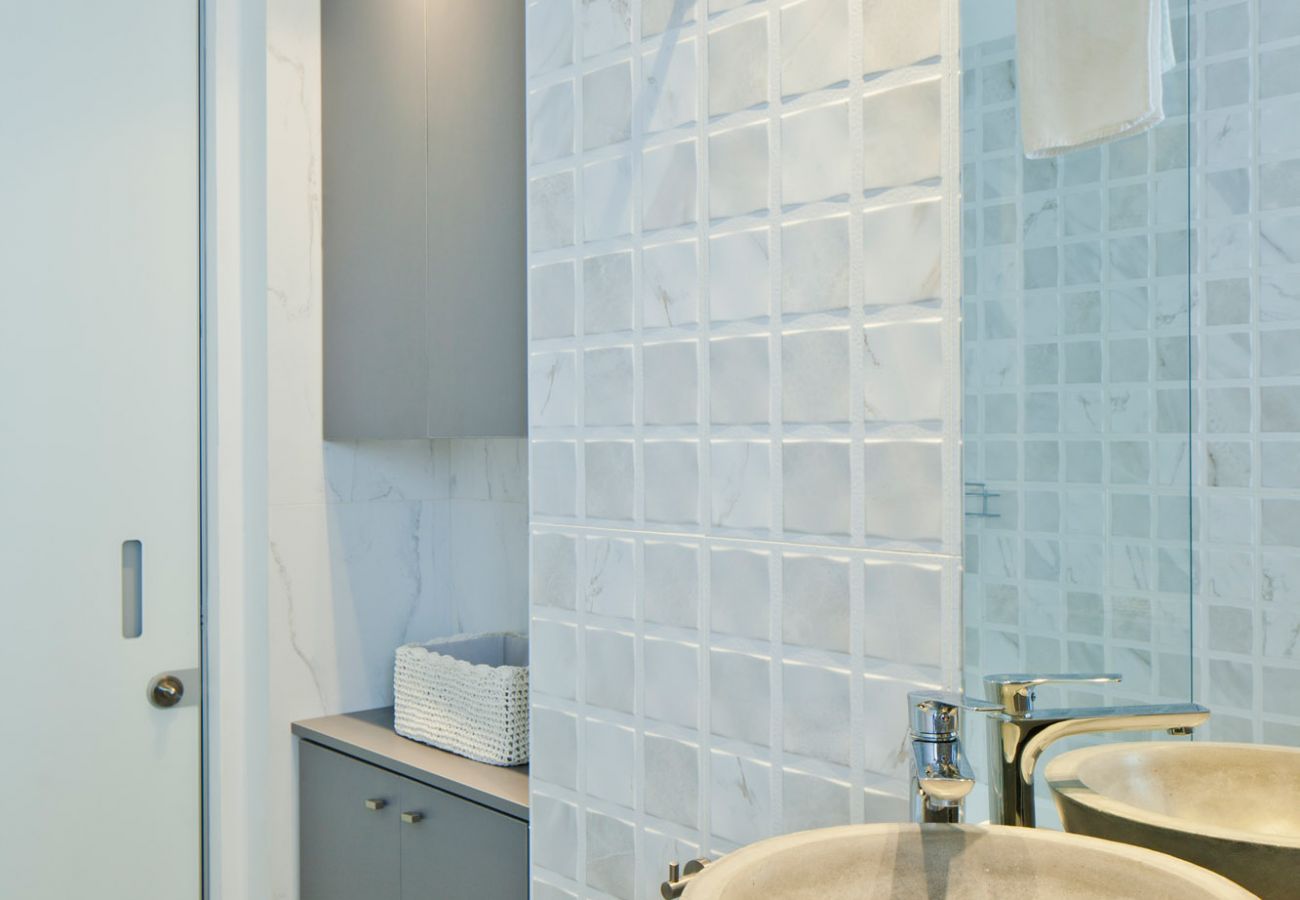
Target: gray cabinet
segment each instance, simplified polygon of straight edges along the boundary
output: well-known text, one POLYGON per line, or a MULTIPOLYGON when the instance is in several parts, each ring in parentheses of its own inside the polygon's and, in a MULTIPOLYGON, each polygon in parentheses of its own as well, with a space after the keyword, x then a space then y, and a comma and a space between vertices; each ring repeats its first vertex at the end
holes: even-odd
POLYGON ((300 774, 300 900, 504 900, 526 900, 528 893, 528 825, 513 817, 313 743, 304 740, 299 744, 300 774))
POLYGON ((397 900, 400 895, 400 776, 304 741, 300 745, 300 893, 303 900, 355 900, 366 896, 381 900, 397 900))
POLYGON ((526 432, 524 78, 523 61, 524 8, 514 0, 322 0, 324 388, 325 437, 329 439, 461 436, 523 436, 526 432))
POLYGON ((401 836, 402 879, 400 900, 435 900, 439 898, 477 898, 481 900, 521 900, 527 896, 528 884, 527 827, 524 823, 439 790, 408 781, 403 792, 403 811, 419 817, 419 821, 403 825, 401 836))

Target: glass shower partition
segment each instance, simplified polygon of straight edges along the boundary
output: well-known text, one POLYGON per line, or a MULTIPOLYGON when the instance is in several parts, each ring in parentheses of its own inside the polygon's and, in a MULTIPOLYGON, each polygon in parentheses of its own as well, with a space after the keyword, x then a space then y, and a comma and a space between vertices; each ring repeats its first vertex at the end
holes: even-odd
MULTIPOLYGON (((1027 160, 1021 143, 1014 4, 1005 0, 966 0, 962 3, 963 459, 965 488, 964 671, 967 694, 981 696, 984 676, 1000 672, 1119 672, 1125 677, 1119 686, 1040 690, 1039 706, 1182 702, 1192 699, 1192 475, 1190 150, 1187 1, 1171 3, 1177 65, 1164 75, 1165 121, 1142 134, 1049 159, 1027 160)), ((1039 824, 1055 824, 1056 814, 1039 778, 1039 824)), ((983 734, 971 734, 967 744, 979 772, 985 772, 983 734)), ((982 789, 967 809, 971 822, 987 815, 982 789)), ((1107 737, 1064 740, 1052 753, 1107 737)), ((983 729, 983 717, 971 717, 972 728, 983 729)))

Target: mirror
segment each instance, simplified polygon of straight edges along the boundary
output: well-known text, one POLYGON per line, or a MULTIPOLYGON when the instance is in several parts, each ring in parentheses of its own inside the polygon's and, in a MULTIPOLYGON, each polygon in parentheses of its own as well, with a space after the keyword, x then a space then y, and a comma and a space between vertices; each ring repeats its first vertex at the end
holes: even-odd
MULTIPOLYGON (((1195 679, 1193 566, 1192 477, 1201 477, 1194 405, 1211 395, 1193 392, 1191 125, 1188 76, 1188 3, 1172 2, 1170 30, 1176 56, 1162 78, 1164 121, 1139 133, 1045 158, 1027 158, 1026 130, 1034 141, 1044 106, 1057 103, 1049 87, 1027 91, 1020 82, 1016 6, 1011 1, 967 0, 962 3, 963 479, 965 483, 964 674, 967 694, 988 696, 984 678, 993 673, 1117 672, 1123 684, 1040 688, 1038 707, 1208 702, 1195 679)), ((1038 770, 1063 749, 1109 740, 1147 739, 1145 732, 1072 738, 1050 748, 1038 770)), ((1039 777, 1039 824, 1055 824, 1056 810, 1039 777)), ((982 735, 972 735, 968 745, 980 774, 986 772, 982 735)), ((969 821, 982 821, 987 797, 978 790, 967 810, 969 821)))

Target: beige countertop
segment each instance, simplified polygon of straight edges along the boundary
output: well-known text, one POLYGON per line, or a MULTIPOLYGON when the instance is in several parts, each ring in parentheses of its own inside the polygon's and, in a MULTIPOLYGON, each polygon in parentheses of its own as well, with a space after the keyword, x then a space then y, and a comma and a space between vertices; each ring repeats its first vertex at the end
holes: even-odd
POLYGON ((441 789, 524 820, 528 820, 529 786, 528 766, 500 767, 474 761, 400 736, 393 729, 393 709, 389 707, 294 722, 291 730, 297 736, 436 788, 441 789))

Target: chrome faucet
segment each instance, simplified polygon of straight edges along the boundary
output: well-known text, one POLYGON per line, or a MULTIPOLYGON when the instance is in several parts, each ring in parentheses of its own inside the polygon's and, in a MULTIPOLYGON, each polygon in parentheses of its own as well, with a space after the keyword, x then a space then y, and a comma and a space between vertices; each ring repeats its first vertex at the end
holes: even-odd
POLYGON ((1100 684, 1121 682, 1121 674, 1058 674, 1054 675, 1000 674, 984 678, 986 690, 995 700, 997 712, 990 717, 989 755, 990 817, 994 824, 1035 826, 1034 776, 1038 760, 1048 747, 1064 737, 1089 733, 1158 730, 1184 735, 1207 720, 1211 711, 1195 703, 1084 708, 1034 709, 1035 687, 1045 684, 1100 684))
POLYGON ((1000 706, 954 693, 939 691, 917 691, 909 693, 909 734, 912 750, 911 773, 912 801, 912 821, 926 823, 956 823, 961 821, 965 799, 977 782, 963 754, 960 739, 960 712, 964 709, 979 711, 998 711, 1000 706))

